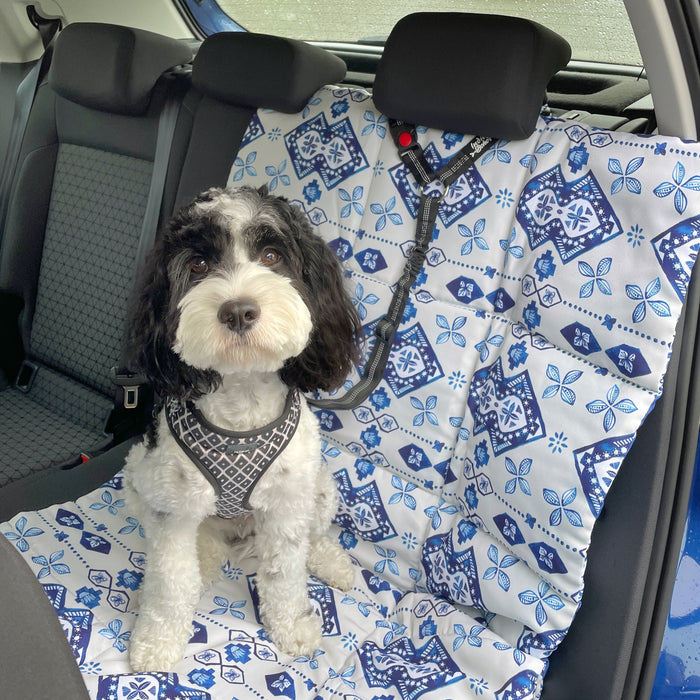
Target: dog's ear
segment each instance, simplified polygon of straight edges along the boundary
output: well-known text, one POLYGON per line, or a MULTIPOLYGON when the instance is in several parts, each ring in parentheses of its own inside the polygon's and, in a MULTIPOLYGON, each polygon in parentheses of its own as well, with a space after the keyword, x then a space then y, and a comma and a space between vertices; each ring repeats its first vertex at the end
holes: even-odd
POLYGON ((257 191, 261 198, 267 197, 269 194, 269 190, 267 182, 259 187, 257 191))
POLYGON ((196 398, 218 387, 221 378, 216 372, 198 370, 184 363, 172 349, 179 318, 179 311, 169 275, 168 264, 172 254, 172 239, 184 221, 182 213, 174 218, 147 256, 140 270, 130 299, 128 319, 128 338, 129 370, 144 374, 153 390, 161 399, 171 395, 182 399, 196 398))
POLYGON ((352 368, 359 360, 360 351, 361 323, 356 310, 344 287, 342 266, 336 256, 320 237, 314 233, 302 212, 292 205, 287 204, 291 212, 292 223, 303 258, 303 277, 307 290, 305 299, 311 313, 313 328, 308 345, 300 355, 287 363, 280 374, 288 385, 297 386, 304 391, 322 390, 329 391, 340 387, 352 368))

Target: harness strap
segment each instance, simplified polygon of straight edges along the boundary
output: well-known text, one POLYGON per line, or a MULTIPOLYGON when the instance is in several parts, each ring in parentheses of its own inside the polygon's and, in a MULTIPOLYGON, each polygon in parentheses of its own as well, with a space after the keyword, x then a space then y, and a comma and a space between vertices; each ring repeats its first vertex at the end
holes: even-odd
POLYGON ((472 166, 476 159, 496 141, 488 137, 475 137, 436 173, 425 157, 424 151, 418 142, 415 126, 396 120, 389 120, 390 131, 401 159, 416 179, 420 189, 420 199, 414 244, 410 251, 386 313, 378 322, 374 331, 375 341, 362 377, 343 397, 330 399, 307 399, 308 403, 316 407, 334 410, 355 408, 368 398, 381 380, 390 355, 395 335, 402 318, 411 289, 423 265, 434 231, 435 223, 441 202, 449 187, 472 166))
POLYGON ((167 400, 165 410, 167 424, 172 435, 181 448, 214 488, 217 496, 216 514, 228 520, 251 510, 249 502, 252 491, 267 470, 287 446, 296 432, 300 420, 302 403, 299 390, 289 390, 281 416, 271 423, 256 430, 238 432, 225 430, 210 423, 191 402, 182 403, 176 399, 167 400))

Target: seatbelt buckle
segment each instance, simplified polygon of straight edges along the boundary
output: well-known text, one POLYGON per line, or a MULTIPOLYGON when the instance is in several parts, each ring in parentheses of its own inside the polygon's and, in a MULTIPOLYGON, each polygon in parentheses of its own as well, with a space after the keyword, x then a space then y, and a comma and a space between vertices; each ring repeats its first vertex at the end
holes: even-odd
POLYGON ((21 363, 15 382, 15 388, 25 393, 29 392, 34 382, 37 373, 39 369, 39 365, 29 360, 25 359, 21 363))
POLYGON ((111 368, 110 373, 112 382, 117 386, 121 388, 123 392, 123 407, 127 409, 133 409, 138 406, 139 398, 139 389, 146 381, 144 374, 134 373, 122 368, 114 367, 111 368))

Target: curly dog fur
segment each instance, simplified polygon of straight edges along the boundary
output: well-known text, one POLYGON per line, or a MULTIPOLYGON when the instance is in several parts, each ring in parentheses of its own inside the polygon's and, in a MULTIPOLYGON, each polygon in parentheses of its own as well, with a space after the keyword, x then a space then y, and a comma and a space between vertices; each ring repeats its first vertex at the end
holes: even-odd
POLYGON ((295 656, 311 654, 321 643, 321 623, 307 596, 307 576, 309 572, 337 588, 348 590, 355 575, 348 555, 326 534, 336 508, 336 489, 331 475, 322 462, 318 422, 302 399, 299 421, 291 440, 247 495, 246 513, 230 520, 217 517, 217 489, 175 440, 167 424, 166 402, 190 403, 206 420, 224 431, 248 433, 276 421, 282 413, 290 390, 331 390, 341 385, 358 356, 359 318, 345 290, 340 263, 296 207, 262 189, 210 189, 174 216, 146 261, 137 288, 130 326, 132 368, 146 375, 159 400, 146 438, 129 452, 125 476, 128 495, 137 505, 146 534, 147 566, 138 618, 130 642, 130 660, 134 671, 168 671, 182 658, 191 635, 194 610, 205 585, 219 574, 229 555, 231 543, 253 533, 261 618, 271 638, 283 652, 295 656))

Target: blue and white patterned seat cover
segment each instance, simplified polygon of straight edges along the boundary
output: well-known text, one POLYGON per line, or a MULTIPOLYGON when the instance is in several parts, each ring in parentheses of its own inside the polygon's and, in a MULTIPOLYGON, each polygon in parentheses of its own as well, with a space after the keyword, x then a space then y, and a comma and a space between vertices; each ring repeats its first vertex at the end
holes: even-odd
MULTIPOLYGON (((16 517, 2 529, 32 567, 57 610, 93 698, 332 698, 373 700, 462 697, 509 699, 539 697, 548 656, 563 639, 581 600, 583 572, 592 528, 610 485, 642 421, 656 400, 700 238, 700 148, 676 139, 610 133, 573 122, 542 119, 530 140, 496 143, 445 196, 425 266, 415 285, 383 381, 365 404, 350 412, 319 411, 326 460, 337 480, 341 498, 336 534, 358 563, 355 587, 347 595, 310 580, 309 591, 324 624, 324 646, 310 658, 286 658, 268 641, 256 617, 255 561, 231 561, 222 580, 202 596, 187 657, 171 675, 129 675, 127 653, 137 591, 143 575, 143 532, 120 495, 121 477, 79 501, 16 517)), ((418 198, 413 180, 398 159, 383 117, 363 90, 328 87, 317 93, 300 116, 260 110, 252 121, 230 175, 230 184, 265 184, 301 207, 347 266, 348 286, 369 335, 386 308, 413 238, 418 198)), ((437 166, 466 143, 467 136, 418 129, 427 157, 437 166)))

